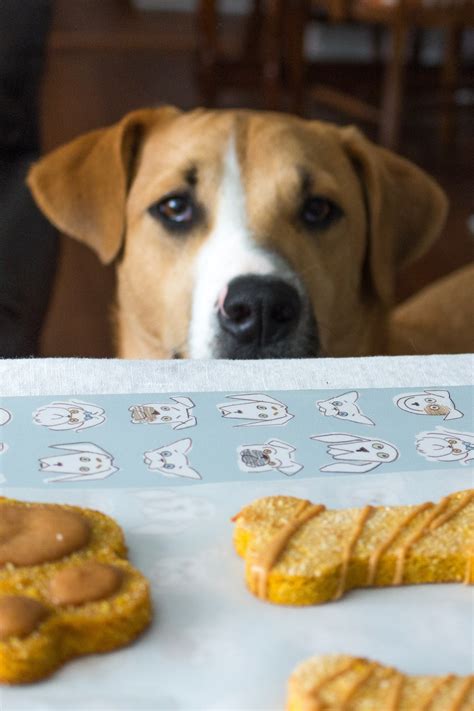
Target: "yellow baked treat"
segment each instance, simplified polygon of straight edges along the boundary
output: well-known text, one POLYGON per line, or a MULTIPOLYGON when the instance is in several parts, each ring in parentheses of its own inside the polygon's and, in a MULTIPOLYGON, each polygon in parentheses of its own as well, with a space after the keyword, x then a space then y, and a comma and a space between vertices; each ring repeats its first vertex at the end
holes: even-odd
POLYGON ((291 676, 289 682, 287 711, 471 711, 474 707, 474 676, 461 677, 450 674, 442 676, 411 676, 403 674, 395 669, 365 659, 342 655, 328 655, 309 659, 298 666, 291 676))
POLYGON ((415 506, 381 507, 367 506, 361 509, 328 510, 322 505, 313 505, 309 501, 291 497, 279 496, 263 498, 244 508, 235 518, 234 542, 237 552, 246 559, 246 583, 255 596, 277 603, 299 605, 316 604, 339 599, 344 592, 353 588, 421 583, 474 581, 474 489, 446 496, 438 504, 426 503, 415 506))
POLYGON ((12 684, 35 681, 51 673, 67 660, 80 655, 113 650, 129 643, 147 626, 151 618, 151 606, 148 581, 126 560, 126 547, 121 529, 110 517, 93 510, 64 505, 28 503, 0 497, 0 682, 12 684))

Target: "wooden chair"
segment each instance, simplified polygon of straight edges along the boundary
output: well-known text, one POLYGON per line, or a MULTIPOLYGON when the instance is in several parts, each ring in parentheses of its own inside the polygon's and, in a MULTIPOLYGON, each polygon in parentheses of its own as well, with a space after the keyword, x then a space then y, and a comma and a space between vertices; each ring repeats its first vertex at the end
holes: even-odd
MULTIPOLYGON (((247 83, 250 83, 261 92, 264 108, 271 109, 278 108, 281 89, 281 73, 285 10, 288 4, 285 0, 253 0, 252 9, 247 19, 241 53, 238 62, 241 66, 240 76, 246 73, 247 83)), ((230 63, 219 46, 219 29, 221 22, 217 0, 198 0, 196 12, 197 26, 198 67, 201 93, 205 102, 209 107, 215 105, 219 88, 225 82, 229 82, 230 63)))
POLYGON ((354 97, 325 86, 314 87, 307 93, 320 102, 342 111, 352 117, 378 124, 380 143, 395 150, 399 143, 408 42, 412 31, 419 28, 435 27, 442 28, 446 35, 445 51, 441 69, 441 82, 444 136, 452 130, 452 113, 449 107, 449 100, 457 83, 460 60, 461 37, 463 28, 474 25, 474 4, 472 0, 289 0, 293 10, 288 16, 290 21, 287 29, 291 51, 289 66, 289 81, 292 97, 292 110, 302 112, 305 83, 305 65, 303 49, 303 38, 305 26, 311 17, 311 11, 317 9, 325 10, 331 22, 348 22, 353 21, 387 29, 390 34, 390 53, 385 70, 381 103, 379 107, 370 105, 354 97))

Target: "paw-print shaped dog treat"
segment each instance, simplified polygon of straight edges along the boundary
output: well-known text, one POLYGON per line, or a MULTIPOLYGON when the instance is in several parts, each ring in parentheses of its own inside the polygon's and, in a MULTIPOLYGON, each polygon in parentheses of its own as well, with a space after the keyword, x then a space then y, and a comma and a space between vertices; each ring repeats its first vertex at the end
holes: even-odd
POLYGON ((67 660, 80 655, 113 650, 131 642, 147 625, 152 617, 148 581, 125 559, 126 549, 122 531, 112 519, 96 511, 63 505, 27 503, 0 497, 0 683, 32 682, 48 675, 67 660))
POLYGON ((340 655, 328 655, 309 659, 298 666, 291 676, 289 682, 287 711, 468 711, 474 708, 474 676, 461 677, 450 674, 442 676, 408 676, 394 669, 366 659, 340 655))
POLYGON ((234 540, 237 551, 246 559, 246 579, 249 589, 257 596, 275 603, 299 605, 316 604, 338 599, 347 591, 354 588, 457 581, 474 582, 474 489, 446 496, 438 504, 426 503, 417 506, 381 507, 366 506, 361 509, 328 510, 322 505, 314 505, 306 500, 281 496, 263 498, 244 508, 235 518, 236 524, 234 540))

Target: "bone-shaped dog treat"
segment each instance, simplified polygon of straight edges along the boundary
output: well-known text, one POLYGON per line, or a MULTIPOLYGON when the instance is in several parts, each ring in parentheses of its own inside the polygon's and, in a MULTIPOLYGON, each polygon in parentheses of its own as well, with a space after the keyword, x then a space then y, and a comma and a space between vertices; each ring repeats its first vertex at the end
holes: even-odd
POLYGON ((152 617, 148 581, 125 559, 126 549, 122 531, 112 519, 96 511, 63 505, 27 503, 0 497, 0 683, 19 683, 35 681, 51 673, 68 659, 85 654, 110 651, 130 643, 147 625, 152 617))
POLYGON ((281 496, 263 498, 244 508, 235 518, 234 542, 237 552, 246 559, 246 579, 249 589, 257 596, 275 603, 301 605, 322 603, 340 598, 344 592, 353 588, 441 582, 474 582, 474 489, 448 495, 437 504, 425 503, 415 506, 381 507, 366 506, 361 509, 327 510, 324 505, 314 505, 306 500, 281 496))
POLYGON ((439 676, 408 676, 394 669, 369 660, 342 655, 329 655, 309 659, 298 666, 291 676, 289 682, 287 711, 468 711, 474 707, 474 676, 461 677, 450 674, 439 676))

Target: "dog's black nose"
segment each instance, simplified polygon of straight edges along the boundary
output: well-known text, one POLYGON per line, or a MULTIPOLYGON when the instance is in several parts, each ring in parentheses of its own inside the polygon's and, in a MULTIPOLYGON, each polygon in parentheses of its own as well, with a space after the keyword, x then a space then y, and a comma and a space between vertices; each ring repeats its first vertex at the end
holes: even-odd
POLYGON ((278 277, 250 275, 235 278, 229 283, 226 295, 218 311, 218 318, 222 329, 229 334, 240 344, 251 344, 262 347, 272 344, 287 338, 296 327, 300 318, 302 306, 300 297, 295 288, 278 277))

